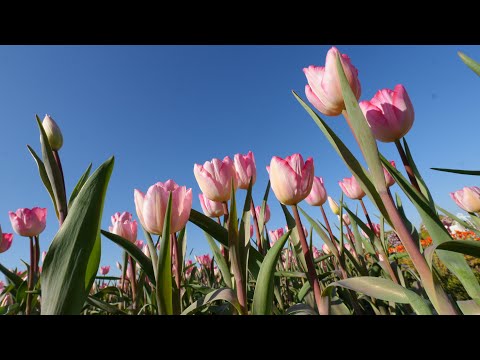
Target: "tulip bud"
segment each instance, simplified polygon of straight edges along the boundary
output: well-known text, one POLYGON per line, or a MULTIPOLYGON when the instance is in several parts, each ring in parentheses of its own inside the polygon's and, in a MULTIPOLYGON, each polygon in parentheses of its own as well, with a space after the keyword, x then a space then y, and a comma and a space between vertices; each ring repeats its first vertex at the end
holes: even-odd
MULTIPOLYGON (((264 215, 264 224, 266 224, 270 219, 270 210, 268 204, 265 204, 264 215)), ((255 211, 257 219, 260 219, 261 213, 261 206, 257 206, 256 208, 255 206, 255 211)))
MULTIPOLYGON (((348 215, 349 214, 344 213, 342 216, 343 220, 343 223, 346 225, 350 225, 350 219, 348 215)), ((338 214, 338 216, 340 222, 340 217, 338 214)))
POLYGON ((324 186, 323 178, 315 176, 313 182, 312 189, 310 193, 305 199, 305 200, 309 205, 314 206, 320 206, 324 204, 326 202, 327 198, 327 194, 326 190, 324 186))
POLYGON ((364 192, 354 176, 350 177, 352 178, 344 178, 343 181, 339 182, 339 186, 340 186, 344 194, 351 199, 357 199, 357 200, 361 199, 365 196, 365 192, 364 192))
POLYGON ((110 270, 110 266, 101 266, 100 271, 101 275, 105 276, 106 275, 108 274, 110 270))
POLYGON ((455 192, 450 193, 451 198, 455 201, 456 204, 464 210, 468 212, 480 212, 480 188, 475 186, 470 187, 465 187, 462 189, 455 192))
POLYGON ((61 131, 59 127, 55 121, 47 114, 43 120, 42 124, 48 139, 50 146, 54 151, 59 151, 63 144, 63 136, 61 131))
POLYGON ((340 215, 340 209, 337 203, 329 196, 328 197, 328 201, 331 211, 336 215, 340 215))

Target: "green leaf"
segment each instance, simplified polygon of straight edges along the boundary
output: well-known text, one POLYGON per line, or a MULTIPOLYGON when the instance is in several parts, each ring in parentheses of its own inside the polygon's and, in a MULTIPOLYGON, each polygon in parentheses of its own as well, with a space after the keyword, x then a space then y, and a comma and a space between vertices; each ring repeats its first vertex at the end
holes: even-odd
POLYGON ((114 164, 114 158, 111 157, 97 169, 84 185, 71 209, 70 215, 66 219, 54 238, 47 252, 42 271, 42 314, 79 314, 84 304, 87 294, 85 288, 85 281, 87 274, 87 266, 100 230, 101 220, 106 192, 114 164))
POLYGON ((440 250, 445 250, 451 252, 459 253, 475 257, 480 258, 480 242, 473 240, 453 240, 434 245, 429 247, 429 254, 430 258, 426 258, 430 264, 432 261, 431 256, 433 255, 433 251, 440 250))
MULTIPOLYGON (((152 283, 155 283, 155 279, 152 261, 133 243, 126 239, 122 237, 104 230, 101 230, 101 234, 124 249, 135 261, 142 269, 148 277, 152 283)), ((124 266, 122 270, 126 270, 126 266, 124 266)))
POLYGON ((101 256, 101 237, 99 232, 95 241, 90 257, 88 261, 87 266, 85 281, 85 289, 88 294, 92 286, 99 268, 101 256))
POLYGON ((41 121, 36 114, 36 119, 40 132, 40 139, 42 151, 42 156, 46 173, 50 182, 56 203, 56 209, 58 209, 58 213, 62 213, 67 214, 67 204, 65 190, 64 185, 59 167, 56 162, 46 134, 41 121))
POLYGON ((217 289, 211 292, 204 297, 194 302, 187 308, 182 312, 182 315, 187 315, 194 312, 199 310, 204 306, 209 304, 215 301, 222 300, 226 301, 232 304, 240 315, 241 313, 241 308, 236 296, 235 292, 231 289, 227 288, 223 288, 221 289, 217 289))
POLYGON ((324 255, 319 257, 315 259, 314 258, 314 263, 318 263, 331 257, 335 255, 332 254, 327 254, 329 255, 324 255))
POLYGON ((293 91, 294 96, 300 103, 316 123, 339 156, 353 175, 367 196, 378 209, 385 218, 387 222, 391 224, 390 218, 384 205, 374 185, 370 179, 368 171, 361 165, 352 153, 329 126, 293 91))
POLYGON ((437 205, 436 204, 436 208, 440 211, 442 212, 449 217, 456 221, 461 225, 466 228, 468 228, 475 232, 477 236, 480 236, 480 231, 476 229, 470 224, 464 221, 459 218, 441 207, 437 205))
POLYGON ((157 295, 159 302, 159 310, 160 314, 173 315, 173 299, 172 290, 173 292, 172 279, 171 252, 170 249, 170 225, 171 219, 172 197, 172 192, 169 192, 169 196, 164 220, 164 224, 159 253, 158 262, 156 287, 157 295))
POLYGON ((466 175, 480 176, 480 171, 472 170, 461 170, 455 169, 437 168, 432 168, 430 169, 435 170, 445 172, 461 174, 466 175))
MULTIPOLYGON (((442 243, 452 241, 452 239, 437 215, 430 207, 426 201, 418 192, 405 178, 401 173, 390 164, 386 158, 382 156, 382 160, 384 165, 416 208, 420 215, 431 237, 434 244, 438 245, 442 243)), ((462 255, 440 250, 437 253, 440 259, 451 272, 456 275, 469 295, 473 298, 480 298, 480 286, 472 270, 462 255)))
POLYGON ((460 309, 464 315, 480 315, 480 306, 473 300, 469 300, 465 301, 457 301, 457 303, 460 309))
POLYGON ((223 279, 228 288, 232 288, 231 276, 229 268, 223 256, 222 255, 220 250, 211 236, 206 232, 204 232, 206 238, 212 251, 212 252, 220 270, 223 279))
POLYGON ((430 308, 423 298, 422 298, 414 292, 394 283, 391 281, 386 279, 375 277, 356 277, 338 281, 331 284, 324 290, 322 296, 328 296, 336 285, 342 287, 382 300, 400 303, 407 303, 411 305, 415 312, 419 315, 431 315, 432 313, 430 308))
POLYGON ((284 271, 275 271, 274 276, 280 277, 295 278, 303 278, 307 279, 307 275, 303 272, 284 271))
POLYGON ((57 218, 59 217, 58 212, 57 205, 51 184, 43 162, 32 148, 28 145, 27 146, 27 147, 35 161, 36 161, 40 176, 41 179, 50 196, 53 203, 57 218))
POLYGON ((286 310, 285 315, 319 315, 316 311, 306 304, 299 303, 292 306, 286 310))
POLYGON ((190 218, 189 216, 189 221, 193 223, 209 234, 215 239, 228 249, 228 231, 222 226, 210 218, 194 209, 191 209, 190 218))
POLYGON ((462 61, 472 70, 479 76, 480 76, 480 64, 469 57, 462 52, 459 51, 458 54, 462 61))
POLYGON ((15 286, 15 287, 19 287, 23 281, 22 278, 13 272, 12 272, 1 264, 0 265, 0 271, 5 275, 8 280, 12 282, 15 286))
MULTIPOLYGON (((301 245, 299 236, 298 229, 296 229, 296 224, 295 220, 290 213, 287 208, 284 204, 280 204, 284 213, 286 220, 288 228, 291 232, 290 236, 293 247, 295 251, 296 258, 298 259, 301 266, 302 270, 307 271, 307 267, 305 257, 301 245)), ((299 230, 303 232, 303 229, 299 230)))
POLYGON ((68 204, 69 211, 73 203, 79 192, 87 180, 91 170, 92 164, 91 162, 90 164, 79 180, 72 192, 69 199, 68 204))
POLYGON ((88 304, 89 304, 102 310, 115 315, 126 315, 126 313, 118 308, 107 303, 101 300, 91 296, 88 296, 86 300, 88 304))
POLYGON ((282 237, 281 236, 271 249, 267 253, 260 269, 254 293, 252 309, 254 315, 269 315, 272 313, 274 293, 274 277, 275 269, 281 254, 283 248, 292 230, 288 230, 282 237))
POLYGON ((420 238, 418 232, 415 227, 410 221, 406 215, 403 206, 400 196, 396 192, 396 203, 398 211, 398 212, 404 223, 416 244, 420 247, 420 243, 419 242, 420 238))

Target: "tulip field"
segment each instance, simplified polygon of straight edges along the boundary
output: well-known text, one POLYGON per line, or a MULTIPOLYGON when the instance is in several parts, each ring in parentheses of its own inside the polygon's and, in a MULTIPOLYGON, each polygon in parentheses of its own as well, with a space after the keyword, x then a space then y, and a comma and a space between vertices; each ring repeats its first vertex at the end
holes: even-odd
MULTIPOLYGON (((39 128, 40 144, 27 147, 38 169, 38 177, 51 199, 58 223, 47 222, 47 209, 32 201, 32 207, 15 209, 0 216, 0 225, 11 224, 12 233, 0 233, 0 315, 471 315, 480 313, 480 187, 470 186, 450 192, 452 204, 464 213, 455 215, 437 205, 409 147, 406 136, 415 124, 415 106, 403 84, 378 90, 371 99, 363 99, 359 71, 349 56, 332 47, 326 54, 325 63, 304 68, 306 94, 293 93, 300 113, 306 112, 318 127, 318 136, 326 139, 338 156, 338 166, 342 166, 352 175, 338 182, 343 196, 334 199, 316 170, 314 158, 295 153, 283 158, 271 153, 270 163, 256 163, 254 149, 245 154, 209 159, 202 164, 191 164, 198 188, 190 188, 176 183, 174 173, 144 189, 131 189, 135 213, 121 211, 109 215, 103 211, 110 178, 116 176, 113 156, 95 169, 89 166, 71 191, 67 193, 60 152, 64 145, 61 121, 48 115, 33 122, 39 128), (29 258, 13 269, 1 264, 14 241, 21 241, 29 250, 29 258), (329 124, 329 117, 340 116, 351 131, 359 149, 351 150, 329 124), (100 263, 102 245, 113 243, 123 254, 114 265, 100 263), (278 228, 270 226, 272 204, 282 207, 285 226, 278 228), (187 249, 191 241, 208 243, 210 253, 188 255, 187 249), (409 201, 422 221, 421 227, 415 226, 401 199, 409 201), (388 160, 379 150, 379 142, 398 151, 398 158, 388 160), (56 234, 50 243, 40 240, 46 227, 55 229, 56 234), (197 227, 204 238, 194 240, 186 235, 186 228, 197 227), (269 183, 257 183, 257 171, 268 171, 269 183), (260 188, 264 198, 253 198, 253 187, 260 188), (109 228, 102 228, 102 219, 112 219, 109 228), (200 200, 201 209, 192 208, 192 199, 200 200), (333 223, 327 216, 333 213, 337 221, 333 223), (401 194, 390 190, 395 184, 401 194), (315 237, 322 246, 312 245, 315 237), (115 267, 121 275, 112 275, 115 267)), ((480 77, 480 63, 459 52, 460 59, 480 77)), ((437 175, 446 172, 479 176, 480 171, 437 168, 437 175)))

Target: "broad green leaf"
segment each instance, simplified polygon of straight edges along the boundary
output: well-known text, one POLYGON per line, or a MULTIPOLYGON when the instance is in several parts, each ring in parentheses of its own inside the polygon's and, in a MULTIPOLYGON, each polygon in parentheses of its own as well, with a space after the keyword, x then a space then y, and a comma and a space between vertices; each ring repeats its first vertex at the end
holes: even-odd
MULTIPOLYGON (((126 251, 135 261, 139 265, 149 278, 152 283, 155 283, 154 269, 153 268, 152 262, 135 244, 124 238, 115 234, 108 232, 104 230, 101 230, 101 234, 108 238, 110 240, 118 245, 126 251)), ((126 270, 126 265, 125 267, 121 270, 126 270)))
POLYGON ((87 294, 85 288, 85 281, 87 274, 87 266, 100 230, 101 218, 108 184, 114 165, 114 158, 111 157, 96 170, 82 188, 67 218, 55 236, 47 252, 42 271, 42 314, 79 314, 84 304, 87 294))
POLYGON ((440 244, 431 246, 429 248, 429 257, 428 262, 431 263, 431 256, 433 255, 433 251, 439 250, 443 250, 451 252, 459 253, 475 257, 480 258, 480 242, 473 240, 453 240, 451 241, 444 242, 440 244))
MULTIPOLYGON (((419 213, 431 237, 434 244, 438 245, 442 243, 452 241, 452 239, 437 215, 430 207, 424 198, 413 187, 398 170, 391 165, 386 158, 382 156, 382 160, 384 165, 400 187, 408 197, 419 213)), ((437 253, 440 259, 451 272, 455 274, 462 284, 469 295, 473 298, 480 298, 480 286, 472 270, 462 255, 440 250, 437 253)))
POLYGON ((432 170, 436 170, 438 171, 454 173, 459 174, 467 175, 480 176, 480 171, 474 170, 463 170, 455 169, 437 168, 431 168, 432 170))
POLYGON ((464 315, 480 315, 480 306, 473 300, 469 300, 465 301, 457 301, 457 303, 460 309, 464 315))
POLYGON ((164 221, 163 231, 160 246, 158 261, 157 275, 156 284, 157 298, 159 302, 159 312, 163 315, 173 315, 173 296, 171 256, 170 245, 170 225, 171 219, 172 197, 172 192, 169 192, 169 196, 164 221))
POLYGON ((236 296, 235 292, 231 289, 225 288, 221 288, 223 289, 218 289, 214 290, 204 297, 194 302, 182 312, 182 315, 187 315, 196 311, 200 309, 204 306, 209 304, 215 301, 222 300, 226 301, 233 305, 239 314, 241 314, 241 308, 236 296))
POLYGON ((88 259, 85 281, 85 289, 88 294, 92 286, 99 268, 101 256, 101 237, 99 232, 94 244, 89 260, 88 259))
POLYGON ((396 193, 396 203, 398 211, 399 214, 407 228, 413 239, 418 245, 420 248, 420 242, 419 244, 420 238, 417 230, 415 227, 410 221, 405 213, 401 199, 398 193, 396 193))
POLYGON ((252 309, 254 315, 270 315, 273 307, 274 289, 274 277, 275 269, 281 254, 283 248, 292 230, 289 230, 281 237, 278 240, 268 252, 262 264, 257 280, 254 293, 252 309))
POLYGON ((190 218, 189 216, 189 221, 193 223, 209 234, 215 239, 228 249, 228 231, 222 226, 215 221, 203 214, 199 212, 194 209, 191 209, 190 218))
POLYGON ((23 281, 21 277, 20 277, 16 274, 5 267, 1 264, 0 265, 0 271, 5 275, 8 280, 12 282, 15 286, 16 287, 20 286, 23 281))
POLYGON ((65 191, 64 184, 62 180, 62 176, 59 167, 56 162, 51 148, 46 134, 41 121, 36 114, 36 119, 40 132, 40 139, 42 151, 42 156, 47 176, 52 187, 52 191, 54 195, 56 202, 56 208, 59 214, 63 212, 66 217, 67 211, 67 204, 65 191))
POLYGON ((315 259, 314 258, 314 263, 318 263, 331 257, 335 255, 332 254, 327 254, 329 255, 324 255, 319 257, 315 259))
POLYGON ((228 287, 228 288, 232 288, 231 276, 229 268, 223 256, 222 255, 220 250, 213 239, 208 233, 204 231, 205 236, 208 242, 218 266, 222 275, 222 277, 228 287))
POLYGON ((282 271, 275 271, 274 276, 280 277, 284 277, 291 278, 291 277, 296 278, 303 278, 307 279, 307 275, 303 272, 282 271))
POLYGON ((89 304, 109 313, 116 315, 126 315, 126 313, 120 309, 92 296, 88 296, 86 300, 88 304, 89 304))
POLYGON ((322 296, 328 296, 336 285, 342 287, 382 300, 400 303, 407 303, 411 305, 415 312, 419 315, 431 315, 432 313, 430 308, 426 301, 414 292, 394 283, 391 281, 386 279, 375 277, 356 277, 338 281, 331 284, 324 290, 322 296))
POLYGON ((58 212, 57 205, 51 184, 43 162, 32 148, 28 145, 27 146, 27 147, 35 161, 36 161, 39 172, 40 177, 42 181, 50 196, 53 203, 57 218, 58 218, 58 212))
POLYGON ((479 76, 480 76, 480 64, 471 58, 466 55, 462 52, 459 51, 458 54, 462 61, 472 70, 479 76))
POLYGON ((285 315, 318 315, 318 313, 313 309, 309 306, 305 304, 300 303, 292 306, 286 310, 285 315))
POLYGON ((68 203, 68 209, 70 209, 73 203, 79 192, 87 180, 91 170, 92 164, 91 162, 90 164, 86 170, 82 175, 77 183, 70 196, 68 203))
POLYGON ((300 103, 316 123, 339 156, 353 175, 370 200, 375 204, 378 209, 385 218, 387 222, 391 224, 390 218, 384 205, 374 185, 370 179, 368 171, 362 166, 352 153, 330 127, 311 108, 293 91, 294 96, 300 103))

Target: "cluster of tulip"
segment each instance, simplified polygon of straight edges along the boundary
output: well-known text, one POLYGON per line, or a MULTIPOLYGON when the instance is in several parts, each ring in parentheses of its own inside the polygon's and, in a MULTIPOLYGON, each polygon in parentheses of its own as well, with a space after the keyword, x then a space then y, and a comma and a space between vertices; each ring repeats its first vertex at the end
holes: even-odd
MULTIPOLYGON (((193 189, 178 185, 173 179, 153 184, 146 192, 134 189, 136 215, 146 240, 138 240, 138 224, 130 212, 114 213, 109 231, 99 229, 105 195, 114 160, 110 158, 90 176, 90 166, 81 178, 67 202, 62 167, 58 152, 63 144, 63 137, 57 124, 48 114, 42 122, 37 118, 41 136, 42 159, 29 147, 38 167, 41 178, 52 199, 60 227, 47 252, 43 252, 41 268, 39 236, 46 227, 46 208, 21 209, 9 213, 13 231, 30 239, 30 263, 25 274, 0 267, 8 282, 0 282, 0 313, 40 314, 187 314, 198 312, 225 314, 455 314, 479 311, 480 286, 471 267, 465 262, 464 254, 478 256, 478 246, 469 242, 480 234, 480 187, 466 187, 450 194, 456 204, 471 215, 468 221, 456 218, 457 228, 445 228, 439 218, 436 205, 414 162, 404 137, 415 123, 413 105, 403 85, 377 91, 371 100, 358 102, 362 92, 358 72, 347 56, 334 47, 327 52, 325 67, 310 66, 304 70, 308 83, 305 88, 306 97, 319 112, 328 116, 344 115, 368 165, 366 170, 322 119, 295 93, 296 98, 312 117, 353 175, 338 182, 343 194, 339 202, 328 196, 322 177, 316 176, 313 157, 305 159, 298 152, 285 158, 273 156, 268 167, 269 182, 261 205, 255 206, 251 191, 258 175, 253 151, 194 165, 193 172, 201 192, 199 198, 203 214, 192 208, 193 189), (472 300, 456 301, 440 286, 430 258, 437 249, 440 261, 456 275, 472 300), (189 221, 203 229, 212 252, 186 260, 186 226, 189 221), (108 276, 111 266, 100 266, 101 234, 118 245, 124 252, 123 265, 117 261, 117 267, 122 273, 121 277, 108 276), (431 236, 421 240, 415 227, 405 215, 399 194, 392 195, 390 188, 396 183, 415 206, 431 236), (266 229, 271 215, 267 202, 270 187, 285 213, 286 227, 272 230, 266 229), (403 176, 393 161, 389 161, 378 152, 376 140, 395 144, 409 180, 403 176), (320 208, 324 222, 315 220, 298 205, 304 200, 311 206, 320 208), (323 207, 326 202, 339 221, 338 232, 336 236, 323 207), (366 197, 380 213, 380 223, 373 223, 364 203, 366 197), (239 189, 246 191, 244 210, 237 215, 236 193, 239 189), (361 204, 364 220, 343 201, 344 196, 361 204), (402 244, 391 247, 388 241, 386 225, 402 244), (411 259, 411 266, 398 265, 398 253, 403 253, 411 259), (315 232, 324 243, 320 251, 311 243, 315 232), (310 231, 303 225, 300 211, 311 226, 310 231)), ((0 253, 7 251, 12 243, 13 233, 1 233, 0 253)))

